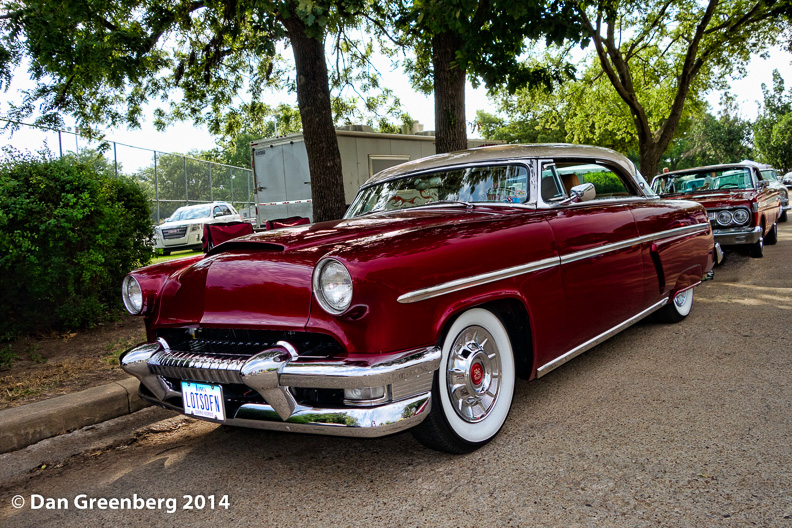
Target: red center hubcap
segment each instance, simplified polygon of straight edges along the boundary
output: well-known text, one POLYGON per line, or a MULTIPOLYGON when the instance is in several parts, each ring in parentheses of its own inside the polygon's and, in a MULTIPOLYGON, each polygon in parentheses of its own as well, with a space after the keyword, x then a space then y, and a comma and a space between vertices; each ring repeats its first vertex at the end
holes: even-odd
POLYGON ((475 363, 471 368, 471 379, 474 385, 478 385, 481 383, 484 376, 484 370, 483 366, 479 363, 475 363))

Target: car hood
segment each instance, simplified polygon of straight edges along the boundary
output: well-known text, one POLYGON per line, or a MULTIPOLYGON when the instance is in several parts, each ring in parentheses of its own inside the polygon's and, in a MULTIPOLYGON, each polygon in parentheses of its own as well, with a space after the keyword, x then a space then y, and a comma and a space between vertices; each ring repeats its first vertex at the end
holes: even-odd
POLYGON ((713 209, 733 207, 739 205, 744 205, 756 196, 756 190, 713 191, 685 194, 665 195, 664 198, 682 199, 695 201, 701 204, 708 209, 713 209))
POLYGON ((156 227, 164 229, 186 225, 198 224, 210 222, 211 218, 205 217, 201 218, 168 222, 163 223, 156 227))
MULTIPOLYGON (((363 263, 380 262, 385 266, 397 264, 384 262, 389 259, 399 260, 407 255, 420 255, 463 238, 493 239, 490 233, 501 229, 524 224, 525 209, 478 207, 471 209, 460 207, 447 208, 438 206, 429 210, 387 213, 284 229, 241 237, 218 245, 204 259, 174 273, 167 278, 161 288, 155 326, 181 326, 193 324, 220 327, 269 327, 296 331, 304 327, 310 317, 312 290, 311 281, 314 267, 323 256, 332 255, 347 263, 354 278, 355 268, 363 263), (481 224, 491 224, 488 229, 481 224)), ((489 256, 503 267, 509 266, 506 258, 489 251, 489 256)))

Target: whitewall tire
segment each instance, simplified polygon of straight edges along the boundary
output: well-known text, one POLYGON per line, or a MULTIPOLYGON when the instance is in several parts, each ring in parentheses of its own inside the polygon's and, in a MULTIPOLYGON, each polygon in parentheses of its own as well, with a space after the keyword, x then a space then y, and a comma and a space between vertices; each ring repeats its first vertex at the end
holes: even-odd
POLYGON ((443 342, 441 365, 435 376, 432 394, 432 410, 429 417, 414 430, 414 436, 425 445, 431 448, 452 453, 463 453, 472 451, 485 444, 497 435, 507 418, 513 398, 516 376, 516 368, 511 344, 507 330, 499 318, 489 310, 474 308, 463 313, 452 324, 443 342))

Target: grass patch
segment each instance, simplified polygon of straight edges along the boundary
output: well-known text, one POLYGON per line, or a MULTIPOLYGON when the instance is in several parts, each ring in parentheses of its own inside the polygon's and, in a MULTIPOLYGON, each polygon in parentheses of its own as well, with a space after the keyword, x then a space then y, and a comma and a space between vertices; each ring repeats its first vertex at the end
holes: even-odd
POLYGON ((17 354, 13 350, 12 346, 10 344, 0 348, 0 367, 5 369, 10 368, 14 361, 18 359, 17 354))
POLYGON ((204 252, 196 250, 197 251, 178 251, 166 256, 164 255, 156 255, 151 259, 151 264, 155 264, 179 258, 195 256, 196 255, 202 255, 204 252))
POLYGON ((30 375, 20 378, 11 375, 0 378, 0 408, 8 407, 20 400, 34 399, 46 394, 58 395, 73 391, 87 385, 99 375, 112 371, 113 367, 108 364, 104 364, 95 358, 86 358, 81 360, 69 360, 47 366, 30 375), (97 366, 101 367, 101 371, 97 372, 97 366))
POLYGON ((108 352, 102 359, 106 364, 115 367, 119 366, 119 359, 121 354, 133 346, 143 341, 140 337, 136 336, 124 339, 121 339, 108 343, 107 348, 108 352))

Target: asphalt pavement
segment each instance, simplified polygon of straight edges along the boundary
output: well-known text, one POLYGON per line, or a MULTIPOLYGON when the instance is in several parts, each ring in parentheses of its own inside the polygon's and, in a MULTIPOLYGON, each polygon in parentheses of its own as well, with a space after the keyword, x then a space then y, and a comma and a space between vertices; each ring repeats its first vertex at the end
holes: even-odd
POLYGON ((763 260, 730 253, 712 281, 697 287, 691 316, 675 326, 643 321, 537 381, 518 383, 511 414, 501 434, 485 448, 463 457, 427 451, 407 433, 380 439, 364 440, 288 434, 222 427, 148 409, 118 419, 118 426, 106 426, 108 439, 86 441, 81 451, 79 432, 54 438, 7 455, 0 462, 18 468, 0 475, 0 526, 229 526, 233 525, 294 526, 583 526, 629 527, 792 526, 792 359, 787 328, 792 311, 792 223, 779 224, 779 245, 766 247, 763 260))

